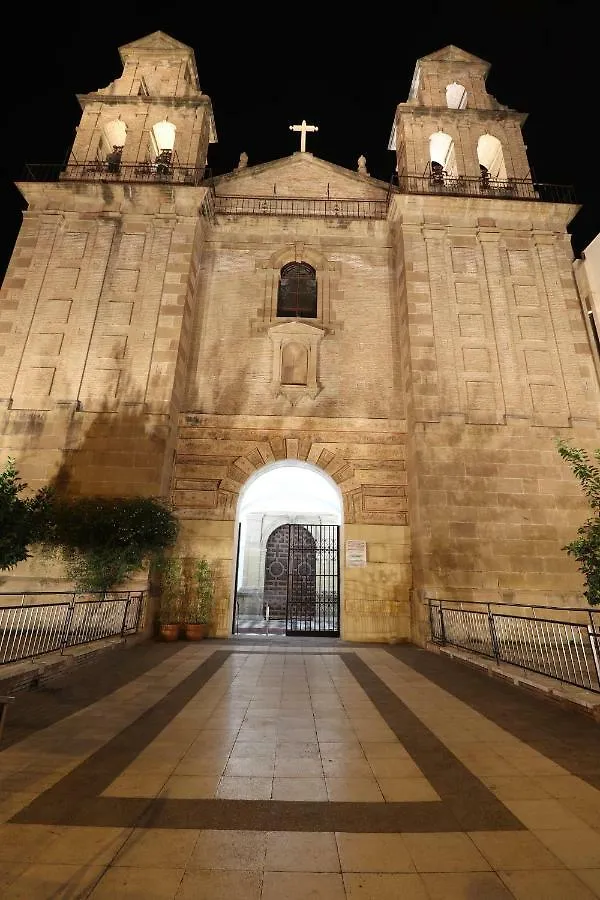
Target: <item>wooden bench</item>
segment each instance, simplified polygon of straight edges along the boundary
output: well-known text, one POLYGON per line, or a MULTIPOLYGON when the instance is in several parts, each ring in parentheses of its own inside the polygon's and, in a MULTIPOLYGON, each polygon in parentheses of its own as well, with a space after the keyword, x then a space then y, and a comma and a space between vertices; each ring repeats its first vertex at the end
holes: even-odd
POLYGON ((9 704, 16 699, 12 696, 4 696, 0 695, 0 741, 1 743, 3 730, 7 715, 8 709, 9 704))

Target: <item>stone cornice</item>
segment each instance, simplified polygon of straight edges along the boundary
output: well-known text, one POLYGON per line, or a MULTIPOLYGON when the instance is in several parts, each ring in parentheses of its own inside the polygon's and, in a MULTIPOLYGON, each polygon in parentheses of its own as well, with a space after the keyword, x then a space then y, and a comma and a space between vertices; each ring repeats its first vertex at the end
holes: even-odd
POLYGON ((507 119, 516 119, 522 127, 529 114, 507 108, 499 108, 485 109, 469 108, 458 110, 447 107, 423 107, 414 105, 410 103, 400 103, 397 108, 400 113, 406 112, 420 117, 437 117, 449 115, 467 122, 471 121, 501 121, 507 119))
POLYGON ((59 214, 66 212, 95 217, 112 213, 127 214, 140 214, 156 217, 161 215, 191 217, 196 218, 208 189, 203 186, 115 182, 110 184, 97 182, 91 183, 76 181, 38 182, 19 182, 14 183, 27 202, 29 212, 59 214))
POLYGON ((125 103, 130 104, 134 103, 175 107, 176 106, 207 106, 212 109, 212 104, 209 95, 201 94, 195 97, 158 97, 146 95, 120 95, 106 94, 99 92, 94 92, 86 94, 77 94, 76 97, 82 109, 88 104, 96 102, 113 105, 117 105, 125 103))

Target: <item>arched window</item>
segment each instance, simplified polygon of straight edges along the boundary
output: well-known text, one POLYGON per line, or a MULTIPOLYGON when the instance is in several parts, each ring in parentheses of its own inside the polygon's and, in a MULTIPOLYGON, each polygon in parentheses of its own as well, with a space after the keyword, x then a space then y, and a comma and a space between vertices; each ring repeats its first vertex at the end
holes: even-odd
POLYGON ((166 174, 171 169, 174 149, 176 127, 170 122, 164 120, 157 123, 152 127, 150 136, 152 160, 156 165, 158 172, 166 174))
POLYGON ((106 161, 107 168, 109 172, 118 173, 120 169, 122 153, 126 138, 126 125, 122 120, 118 119, 109 121, 103 126, 99 152, 102 159, 106 161))
POLYGON ((501 181, 506 181, 507 175, 501 142, 494 135, 486 134, 480 136, 477 145, 477 155, 480 167, 482 186, 489 186, 490 179, 501 181))
POLYGON ((280 272, 277 301, 277 317, 284 317, 317 318, 317 289, 316 272, 310 265, 304 262, 293 262, 283 266, 280 272))
POLYGON ((464 86, 458 83, 454 82, 446 86, 446 97, 447 107, 451 109, 458 109, 460 110, 466 108, 467 102, 467 92, 464 86))
POLYGON ((431 135, 429 140, 430 152, 431 177, 433 181, 443 183, 445 177, 450 177, 454 178, 458 175, 454 147, 454 143, 451 136, 441 131, 438 131, 431 135))

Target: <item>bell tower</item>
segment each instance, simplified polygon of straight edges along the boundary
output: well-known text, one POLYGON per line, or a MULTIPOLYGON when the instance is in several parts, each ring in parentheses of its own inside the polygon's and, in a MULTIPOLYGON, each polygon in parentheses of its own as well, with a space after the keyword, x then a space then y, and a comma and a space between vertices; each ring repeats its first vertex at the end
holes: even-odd
POLYGON ((4 409, 3 437, 11 452, 36 454, 36 469, 27 479, 33 488, 60 471, 74 493, 167 495, 178 416, 183 394, 200 257, 207 221, 207 188, 203 182, 208 146, 217 140, 210 98, 201 91, 192 48, 159 31, 121 47, 122 73, 106 87, 78 97, 83 112, 66 165, 29 167, 31 179, 17 184, 28 205, 2 291, 3 329, 0 335, 0 409, 4 409))
POLYGON ((482 192, 494 187, 506 189, 529 178, 529 166, 521 131, 527 116, 504 106, 486 91, 485 80, 490 67, 488 63, 454 46, 450 45, 417 61, 408 100, 398 105, 389 145, 396 153, 398 175, 400 179, 428 178, 434 184, 447 183, 449 179, 459 179, 459 183, 479 179, 482 192))
POLYGON ((152 177, 158 166, 160 171, 182 181, 193 172, 204 172, 209 143, 217 141, 210 99, 200 89, 194 55, 191 48, 159 31, 123 46, 119 50, 123 66, 122 75, 106 87, 92 93, 78 96, 83 112, 69 160, 71 165, 96 166, 100 173, 105 169, 114 174, 152 177))
POLYGON ((536 183, 532 177, 521 132, 526 116, 499 103, 485 88, 488 62, 450 45, 417 61, 408 99, 397 107, 389 145, 396 155, 398 181, 390 217, 394 223, 398 276, 399 335, 407 399, 409 502, 413 561, 414 609, 423 609, 423 598, 440 596, 479 599, 527 597, 532 590, 560 591, 562 561, 535 559, 535 553, 553 552, 551 543, 539 544, 540 536, 553 540, 552 522, 559 514, 553 489, 565 476, 554 443, 558 433, 583 446, 598 422, 598 386, 572 271, 572 252, 567 226, 578 210, 569 188, 536 183))

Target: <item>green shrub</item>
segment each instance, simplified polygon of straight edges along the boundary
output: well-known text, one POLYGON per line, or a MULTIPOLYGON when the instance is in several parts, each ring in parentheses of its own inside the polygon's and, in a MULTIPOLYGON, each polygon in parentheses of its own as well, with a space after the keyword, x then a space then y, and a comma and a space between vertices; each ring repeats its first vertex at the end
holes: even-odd
POLYGON ((107 591, 121 584, 175 543, 178 532, 178 522, 173 512, 163 500, 155 498, 58 497, 54 499, 51 512, 51 526, 44 542, 45 549, 63 559, 67 575, 74 581, 76 589, 82 592, 107 591))
POLYGON ((47 529, 50 504, 52 493, 48 488, 39 489, 34 496, 23 499, 18 495, 27 488, 27 484, 21 480, 13 458, 9 457, 4 468, 0 473, 0 570, 8 570, 30 557, 29 546, 40 540, 47 529))
MULTIPOLYGON (((600 468, 593 463, 585 449, 570 447, 564 440, 557 440, 558 451, 562 458, 569 463, 575 476, 579 481, 594 513, 577 531, 578 537, 562 548, 577 560, 579 570, 584 576, 586 588, 583 594, 590 605, 600 605, 600 468)), ((596 449, 593 455, 595 460, 600 461, 600 449, 596 449)))

